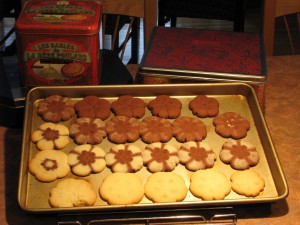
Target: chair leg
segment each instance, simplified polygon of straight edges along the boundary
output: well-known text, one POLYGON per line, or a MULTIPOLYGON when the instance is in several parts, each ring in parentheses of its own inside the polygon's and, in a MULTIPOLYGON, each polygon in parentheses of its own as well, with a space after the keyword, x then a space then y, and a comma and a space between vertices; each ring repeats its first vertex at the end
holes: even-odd
POLYGON ((283 16, 284 21, 286 30, 288 35, 289 41, 291 48, 293 56, 295 53, 294 47, 290 31, 288 23, 286 16, 283 16))
POLYGON ((177 21, 177 17, 171 17, 170 21, 171 19, 171 27, 176 27, 177 21))

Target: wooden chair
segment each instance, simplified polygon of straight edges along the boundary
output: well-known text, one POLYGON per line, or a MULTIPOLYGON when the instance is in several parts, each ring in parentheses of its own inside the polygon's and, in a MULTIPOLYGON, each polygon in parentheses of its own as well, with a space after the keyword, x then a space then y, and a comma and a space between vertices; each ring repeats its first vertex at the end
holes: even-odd
POLYGON ((289 40, 291 47, 292 53, 295 54, 294 48, 289 28, 286 17, 286 15, 292 14, 296 13, 297 15, 298 24, 299 28, 299 33, 300 31, 300 1, 298 0, 264 0, 264 8, 263 29, 264 39, 265 45, 266 55, 269 56, 273 55, 274 47, 274 43, 275 23, 275 19, 278 17, 283 17, 289 38, 289 40))

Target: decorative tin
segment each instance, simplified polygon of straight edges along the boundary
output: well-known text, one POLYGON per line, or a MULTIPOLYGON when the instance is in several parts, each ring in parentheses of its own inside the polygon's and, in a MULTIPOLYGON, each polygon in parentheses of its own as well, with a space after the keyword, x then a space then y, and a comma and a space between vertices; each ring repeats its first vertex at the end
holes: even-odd
POLYGON ((101 17, 101 4, 96 1, 79 1, 75 0, 69 1, 51 0, 47 1, 37 0, 32 0, 26 3, 16 23, 17 42, 20 73, 21 85, 29 87, 44 85, 95 85, 99 83, 99 32, 101 17))
POLYGON ((264 94, 264 83, 266 79, 266 74, 265 57, 262 39, 259 34, 224 31, 208 30, 185 28, 155 27, 141 63, 140 70, 144 83, 177 83, 200 82, 241 82, 251 84, 256 91, 260 102, 263 104, 264 94))

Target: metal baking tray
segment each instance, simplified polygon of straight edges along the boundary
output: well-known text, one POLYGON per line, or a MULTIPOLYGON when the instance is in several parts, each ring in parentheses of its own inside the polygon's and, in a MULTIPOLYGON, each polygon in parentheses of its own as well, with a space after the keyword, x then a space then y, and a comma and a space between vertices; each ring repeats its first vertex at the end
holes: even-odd
MULTIPOLYGON (((110 210, 118 212, 131 211, 135 210, 168 209, 200 207, 229 206, 242 204, 263 203, 270 203, 275 202, 288 196, 288 186, 275 149, 255 93, 251 86, 247 84, 237 83, 207 83, 203 84, 180 84, 158 85, 131 85, 109 86, 81 86, 37 87, 29 91, 26 100, 24 125, 22 149, 18 194, 19 205, 25 210, 29 212, 87 212, 100 211, 104 212, 110 210), (141 98, 147 103, 158 95, 166 94, 179 99, 183 103, 182 111, 182 115, 193 116, 191 112, 188 108, 188 102, 197 95, 204 94, 208 96, 216 98, 220 103, 220 113, 231 111, 237 112, 248 119, 251 127, 247 135, 244 140, 251 142, 255 145, 260 155, 260 162, 253 168, 260 173, 266 183, 264 191, 258 196, 254 198, 250 198, 238 195, 233 191, 223 200, 204 201, 195 197, 189 191, 186 198, 183 202, 169 203, 153 203, 145 197, 144 197, 140 203, 128 206, 122 205, 109 205, 98 196, 94 206, 84 207, 62 208, 51 208, 48 202, 50 190, 57 184, 58 180, 48 183, 43 183, 36 180, 28 171, 28 161, 38 152, 35 146, 30 140, 30 135, 40 124, 44 122, 36 113, 36 108, 40 100, 52 94, 58 94, 69 97, 77 101, 88 95, 94 95, 107 99, 111 102, 116 100, 119 96, 127 94, 141 98)), ((218 155, 222 145, 226 140, 215 133, 212 123, 212 118, 205 118, 201 120, 206 124, 208 133, 206 138, 202 141, 210 144, 214 151, 218 155)), ((100 174, 93 174, 82 178, 90 181, 97 193, 100 185, 104 177, 111 173, 110 168, 106 168, 100 174)), ((229 177, 235 170, 228 165, 226 165, 217 157, 214 168, 223 172, 229 177)), ((186 170, 183 165, 178 165, 173 172, 177 173, 183 177, 188 188, 189 185, 189 177, 193 172, 186 170)), ((144 182, 151 173, 144 167, 136 173, 144 182)), ((106 138, 100 145, 105 151, 109 151, 112 144, 106 138)), ((68 152, 76 145, 72 142, 63 151, 68 152)), ((173 144, 178 147, 182 145, 173 138, 169 143, 173 144)), ((135 143, 142 148, 147 145, 138 139, 135 143)), ((66 177, 77 177, 70 172, 66 177)), ((146 109, 146 116, 151 116, 150 111, 146 109)), ((69 127, 70 123, 67 121, 62 123, 69 127)))

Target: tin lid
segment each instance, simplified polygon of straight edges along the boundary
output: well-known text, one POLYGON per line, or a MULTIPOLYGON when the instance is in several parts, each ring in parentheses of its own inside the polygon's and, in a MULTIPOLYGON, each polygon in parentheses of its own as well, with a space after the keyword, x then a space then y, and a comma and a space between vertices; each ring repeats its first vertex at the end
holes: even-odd
POLYGON ((265 56, 262 38, 259 34, 224 31, 206 30, 188 28, 154 27, 152 34, 146 50, 141 61, 140 68, 140 72, 142 76, 151 76, 170 79, 182 79, 204 81, 256 82, 260 83, 266 81, 266 75, 265 56))
POLYGON ((42 0, 32 0, 27 2, 26 2, 16 22, 16 31, 20 33, 45 33, 54 34, 58 33, 75 34, 91 34, 98 33, 100 28, 101 14, 101 5, 99 2, 86 0, 85 1, 73 0, 68 1, 64 0, 50 0, 46 1, 42 0))

